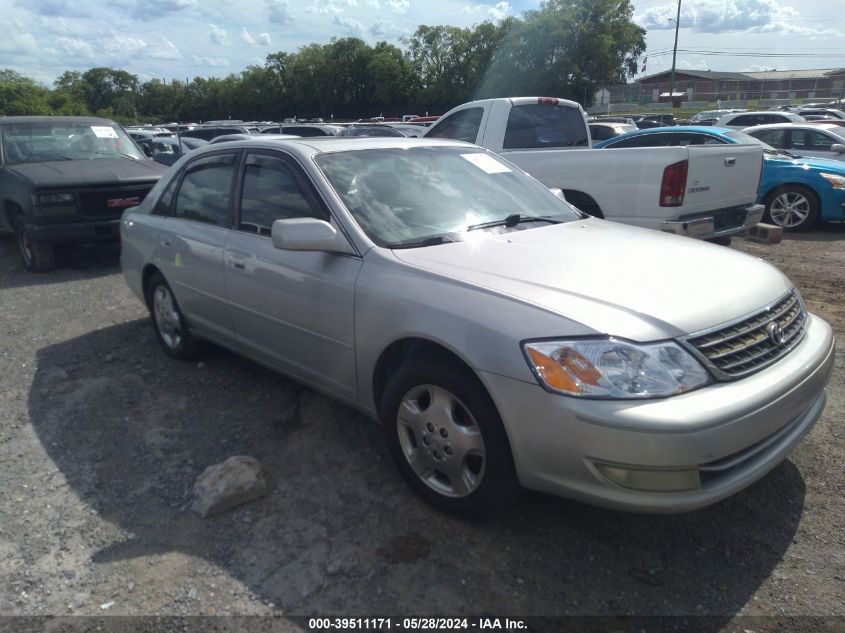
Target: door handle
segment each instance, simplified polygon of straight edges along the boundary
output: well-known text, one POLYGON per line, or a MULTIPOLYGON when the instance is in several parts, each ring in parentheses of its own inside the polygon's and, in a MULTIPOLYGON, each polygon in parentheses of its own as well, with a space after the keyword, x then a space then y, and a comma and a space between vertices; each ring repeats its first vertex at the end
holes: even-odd
POLYGON ((736 158, 732 157, 728 158, 725 158, 724 161, 725 166, 730 167, 735 165, 736 163, 736 158))
POLYGON ((227 263, 236 269, 245 270, 246 266, 245 264, 246 260, 242 257, 229 254, 226 258, 227 263))

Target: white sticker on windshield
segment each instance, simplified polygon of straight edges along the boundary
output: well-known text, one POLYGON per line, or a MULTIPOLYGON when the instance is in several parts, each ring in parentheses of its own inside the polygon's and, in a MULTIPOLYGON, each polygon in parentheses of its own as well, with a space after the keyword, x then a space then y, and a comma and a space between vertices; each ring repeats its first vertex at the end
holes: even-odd
POLYGON ((489 155, 484 153, 471 153, 469 154, 461 154, 461 157, 478 167, 489 174, 512 172, 509 168, 489 155))
POLYGON ((119 138, 116 132, 113 128, 105 126, 91 126, 91 128, 97 138, 119 138))

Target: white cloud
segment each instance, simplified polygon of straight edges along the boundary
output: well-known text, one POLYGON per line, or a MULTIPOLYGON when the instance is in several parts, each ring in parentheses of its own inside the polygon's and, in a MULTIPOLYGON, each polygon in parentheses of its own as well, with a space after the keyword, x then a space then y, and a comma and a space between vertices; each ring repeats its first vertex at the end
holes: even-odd
POLYGON ((146 56, 153 59, 170 60, 181 59, 181 54, 175 44, 162 35, 155 35, 147 45, 145 52, 146 56))
POLYGON ((85 3, 72 0, 19 0, 18 6, 32 11, 38 14, 46 16, 86 17, 92 14, 85 3))
POLYGON ((81 57, 94 57, 94 50, 90 43, 78 38, 59 37, 55 40, 59 46, 67 55, 81 57))
POLYGON ((346 34, 359 36, 363 34, 364 30, 363 24, 357 19, 335 15, 332 19, 332 22, 343 29, 346 34))
POLYGON ((230 61, 226 58, 206 57, 204 56, 190 55, 190 60, 194 66, 226 67, 230 65, 230 61))
POLYGON ((117 35, 109 38, 100 44, 105 52, 110 55, 131 55, 145 48, 147 44, 144 40, 123 35, 117 35))
POLYGON ((30 33, 21 33, 13 31, 0 40, 0 51, 6 55, 17 56, 25 56, 29 55, 36 56, 43 52, 39 46, 35 36, 30 33))
POLYGON ((410 3, 409 0, 386 0, 386 5, 390 8, 393 13, 398 14, 403 14, 407 12, 410 7, 410 3))
POLYGON ((490 19, 496 21, 500 20, 511 14, 512 8, 508 1, 502 1, 491 7, 489 5, 479 4, 468 6, 464 6, 460 12, 465 15, 475 15, 482 16, 486 19, 490 19))
POLYGON ((380 20, 368 27, 367 32, 372 36, 383 40, 386 39, 395 39, 405 35, 405 30, 401 28, 389 21, 384 20, 380 20))
MULTIPOLYGON (((790 6, 782 5, 776 0, 694 0, 681 6, 680 28, 686 28, 699 33, 716 34, 741 32, 754 33, 787 33, 805 35, 810 37, 838 34, 835 30, 803 27, 798 24, 800 15, 796 9, 790 6)), ((676 6, 664 5, 647 10, 644 14, 636 16, 636 21, 648 30, 674 30, 677 11, 676 6)))
POLYGON ((258 35, 258 41, 259 45, 266 46, 272 46, 272 39, 269 33, 263 32, 258 35))
POLYGON ((214 24, 209 24, 210 30, 208 37, 210 42, 217 45, 223 45, 227 43, 228 38, 227 31, 221 28, 214 24))
POLYGON ((241 32, 241 40, 245 43, 250 46, 256 46, 257 44, 253 37, 251 36, 246 27, 242 27, 241 32))
POLYGON ((290 15, 288 5, 285 0, 266 0, 267 13, 269 21, 278 24, 284 25, 294 21, 290 15))

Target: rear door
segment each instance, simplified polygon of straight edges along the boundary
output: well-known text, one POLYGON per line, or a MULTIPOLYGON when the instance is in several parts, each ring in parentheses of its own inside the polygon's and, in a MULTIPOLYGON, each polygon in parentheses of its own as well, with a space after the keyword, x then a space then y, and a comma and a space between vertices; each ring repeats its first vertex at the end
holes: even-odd
POLYGON ((234 179, 240 151, 222 151, 196 159, 187 165, 180 180, 175 181, 172 196, 169 188, 161 198, 153 214, 165 216, 159 223, 156 250, 156 263, 171 286, 182 311, 190 323, 207 337, 223 342, 229 339, 232 328, 230 312, 226 300, 226 291, 223 273, 223 249, 230 229, 234 179))

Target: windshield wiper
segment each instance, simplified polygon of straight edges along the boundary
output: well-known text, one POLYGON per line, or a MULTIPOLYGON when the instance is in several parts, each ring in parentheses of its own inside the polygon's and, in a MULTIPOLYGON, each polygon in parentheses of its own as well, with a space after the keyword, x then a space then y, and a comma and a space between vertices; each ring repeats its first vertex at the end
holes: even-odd
POLYGON ((392 249, 399 249, 423 247, 449 243, 456 241, 444 235, 439 235, 426 238, 419 240, 389 244, 385 247, 392 249))
POLYGON ((114 151, 98 150, 93 153, 91 157, 92 158, 99 155, 116 156, 137 160, 137 157, 118 151, 114 151))
POLYGON ((561 223, 562 220, 548 216, 533 216, 517 214, 512 214, 503 219, 497 220, 471 225, 466 228, 467 231, 498 226, 513 227, 524 222, 536 222, 561 223))

